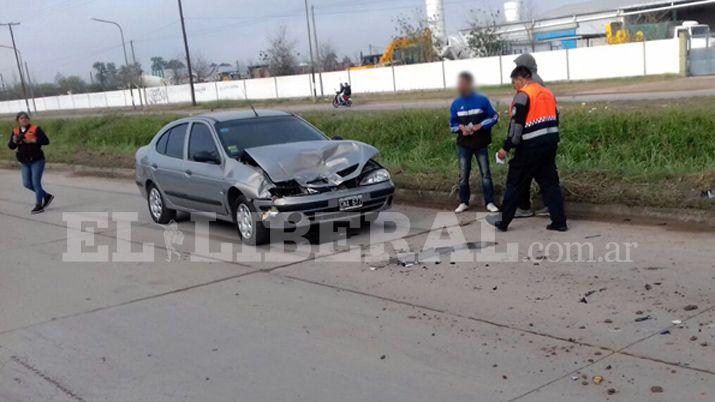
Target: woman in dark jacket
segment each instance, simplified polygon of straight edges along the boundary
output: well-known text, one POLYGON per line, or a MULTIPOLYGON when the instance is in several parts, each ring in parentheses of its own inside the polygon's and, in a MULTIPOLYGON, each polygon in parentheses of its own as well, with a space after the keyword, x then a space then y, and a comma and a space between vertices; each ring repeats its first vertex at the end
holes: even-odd
POLYGON ((13 129, 8 145, 11 150, 16 150, 16 158, 20 162, 22 179, 24 187, 34 192, 36 197, 36 204, 30 213, 35 214, 44 212, 45 208, 53 201, 54 196, 44 191, 41 183, 45 165, 45 158, 41 148, 45 145, 49 145, 49 139, 42 129, 38 126, 31 124, 30 119, 28 114, 24 112, 19 112, 16 117, 17 127, 13 129))

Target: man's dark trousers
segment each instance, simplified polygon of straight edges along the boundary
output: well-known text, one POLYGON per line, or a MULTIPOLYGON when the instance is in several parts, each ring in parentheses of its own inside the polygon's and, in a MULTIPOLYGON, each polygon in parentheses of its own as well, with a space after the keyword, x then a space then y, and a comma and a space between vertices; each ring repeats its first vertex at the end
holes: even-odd
POLYGON ((524 193, 529 191, 529 187, 532 179, 536 180, 540 188, 544 203, 548 207, 552 223, 556 226, 562 226, 566 224, 563 197, 560 189, 558 173, 555 160, 558 146, 554 144, 533 148, 517 149, 514 157, 509 163, 509 169, 507 179, 507 184, 502 207, 502 226, 507 227, 513 219, 518 205, 524 193))

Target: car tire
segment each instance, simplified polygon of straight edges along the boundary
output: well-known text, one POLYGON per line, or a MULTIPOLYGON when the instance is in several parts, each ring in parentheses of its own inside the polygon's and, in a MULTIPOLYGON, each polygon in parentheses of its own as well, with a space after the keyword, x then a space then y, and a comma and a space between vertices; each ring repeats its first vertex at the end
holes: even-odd
POLYGON ((167 208, 161 192, 156 185, 152 184, 148 185, 147 198, 147 202, 151 218, 158 224, 167 224, 176 218, 176 210, 167 208))
POLYGON ((248 202, 245 198, 242 197, 237 200, 233 210, 233 220, 239 235, 243 243, 250 245, 261 245, 269 242, 270 238, 270 231, 258 218, 258 212, 252 203, 248 202))

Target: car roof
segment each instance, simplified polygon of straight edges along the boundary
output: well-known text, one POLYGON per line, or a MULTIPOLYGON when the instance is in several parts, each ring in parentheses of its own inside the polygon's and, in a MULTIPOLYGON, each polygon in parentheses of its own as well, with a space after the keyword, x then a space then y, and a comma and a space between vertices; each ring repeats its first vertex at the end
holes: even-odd
POLYGON ((262 109, 256 109, 255 113, 250 109, 243 109, 241 110, 227 111, 206 113, 193 117, 196 118, 210 119, 216 122, 221 122, 233 120, 247 119, 264 117, 287 116, 291 116, 291 113, 276 110, 262 109))

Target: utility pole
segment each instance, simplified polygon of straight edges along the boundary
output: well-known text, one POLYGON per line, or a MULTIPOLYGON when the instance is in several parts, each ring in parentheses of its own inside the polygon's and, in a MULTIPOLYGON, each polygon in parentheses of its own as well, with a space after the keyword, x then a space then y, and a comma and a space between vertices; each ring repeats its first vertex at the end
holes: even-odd
POLYGON ((318 69, 320 84, 320 90, 321 96, 324 96, 323 82, 322 77, 323 67, 321 58, 320 53, 320 46, 318 41, 317 30, 317 26, 315 20, 315 9, 313 5, 311 5, 311 13, 313 29, 313 33, 316 52, 316 57, 318 64, 318 69))
POLYGON ((309 11, 308 2, 309 1, 305 0, 305 10, 307 27, 308 41, 309 45, 310 61, 311 72, 313 88, 313 92, 314 98, 317 98, 317 93, 315 75, 315 65, 313 55, 313 51, 311 33, 309 11))
MULTIPOLYGON (((130 69, 125 40, 123 30, 120 24, 116 22, 108 20, 96 18, 89 18, 92 20, 99 22, 110 24, 116 26, 119 30, 121 38, 125 63, 126 67, 131 76, 131 69, 130 69)), ((133 95, 133 91, 132 86, 131 79, 130 77, 129 87, 130 91, 130 95, 133 109, 137 108, 136 107, 133 95)))
POLYGON ((137 63, 134 49, 133 40, 130 40, 130 48, 132 56, 133 63, 131 73, 132 71, 132 77, 134 78, 135 84, 139 93, 140 106, 144 107, 142 89, 143 86, 141 82, 141 75, 139 74, 139 84, 136 83, 136 77, 134 73, 140 73, 137 69, 137 63))
POLYGON ((5 89, 5 84, 4 79, 2 73, 0 73, 0 90, 2 90, 4 92, 6 88, 5 89))
POLYGON ((13 27, 21 24, 13 21, 9 23, 4 23, 0 24, 8 27, 10 34, 13 48, 20 78, 25 102, 28 114, 30 113, 30 109, 24 77, 15 40, 13 31, 13 27))
POLYGON ((30 96, 32 99, 33 108, 35 113, 37 113, 37 111, 34 92, 32 84, 30 77, 28 65, 26 59, 24 62, 25 71, 25 75, 27 82, 29 88, 30 96))
POLYGON ((191 96, 191 101, 193 106, 197 106, 194 87, 194 81, 192 71, 188 42, 185 27, 185 25, 182 4, 181 0, 177 0, 178 2, 179 11, 181 23, 183 38, 187 62, 187 66, 189 77, 191 96))

